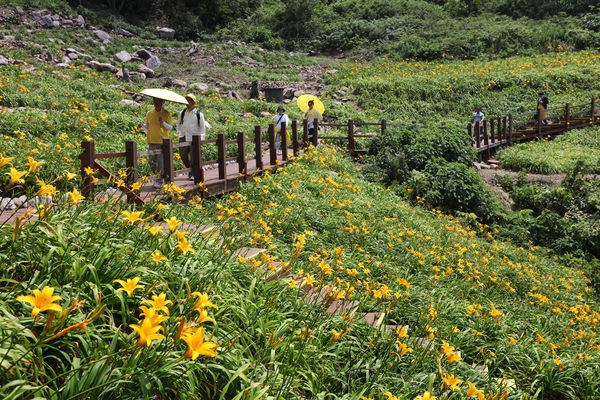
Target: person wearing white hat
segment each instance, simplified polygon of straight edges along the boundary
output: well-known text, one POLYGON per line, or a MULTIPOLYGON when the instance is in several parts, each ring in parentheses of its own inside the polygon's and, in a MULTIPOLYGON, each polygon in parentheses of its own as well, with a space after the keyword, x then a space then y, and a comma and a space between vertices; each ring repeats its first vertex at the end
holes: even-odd
POLYGON ((289 118, 285 113, 285 108, 281 105, 277 108, 277 113, 274 118, 276 135, 275 142, 276 150, 279 151, 281 143, 281 128, 283 123, 287 124, 286 125, 286 138, 289 138, 289 135, 287 135, 287 131, 289 128, 290 122, 289 118))
MULTIPOLYGON (((196 108, 197 101, 195 94, 186 94, 185 97, 188 102, 187 106, 179 114, 177 128, 177 132, 179 136, 179 142, 188 142, 192 141, 192 136, 199 135, 201 140, 205 140, 206 124, 203 114, 196 108)), ((186 168, 190 168, 193 157, 190 146, 179 147, 182 161, 186 168)), ((194 180, 193 172, 189 172, 188 176, 190 180, 194 180)))

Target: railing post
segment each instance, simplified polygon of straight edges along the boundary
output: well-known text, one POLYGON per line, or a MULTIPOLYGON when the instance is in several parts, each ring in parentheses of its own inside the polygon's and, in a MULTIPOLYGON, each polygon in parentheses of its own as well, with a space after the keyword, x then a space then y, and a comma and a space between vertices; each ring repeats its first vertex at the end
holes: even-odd
POLYGON ((490 119, 490 134, 491 142, 492 144, 496 142, 495 137, 495 121, 494 119, 490 119))
POLYGON ((298 121, 293 119, 292 124, 292 143, 293 153, 295 157, 299 152, 298 131, 298 121))
POLYGON ((285 122, 282 122, 281 125, 280 133, 281 139, 280 148, 282 151, 282 161, 286 161, 288 157, 287 148, 288 145, 287 140, 287 127, 285 122))
POLYGON ((483 122, 483 133, 484 145, 486 146, 487 152, 487 157, 489 160, 490 156, 490 151, 488 137, 487 131, 488 121, 484 119, 483 122))
POLYGON ((384 135, 386 131, 387 127, 387 123, 386 120, 382 120, 381 123, 381 134, 384 135))
POLYGON ((476 143, 476 147, 479 149, 481 146, 481 121, 477 121, 476 120, 474 129, 475 131, 476 143))
POLYGON ((513 118, 512 114, 509 114, 509 118, 508 135, 508 142, 509 146, 512 146, 513 140, 513 118))
POLYGON ((191 149, 192 157, 191 168, 194 178, 194 184, 205 183, 204 170, 202 166, 202 152, 201 135, 192 135, 192 145, 191 149))
POLYGON ((308 122, 305 118, 303 121, 303 143, 304 147, 308 147, 309 140, 308 133, 308 122))
POLYGON ((313 123, 314 123, 313 134, 312 138, 312 142, 315 147, 317 147, 318 143, 318 138, 319 122, 316 118, 313 123))
POLYGON ((238 171, 240 176, 244 176, 245 182, 247 179, 246 159, 245 150, 245 136, 243 132, 238 132, 237 140, 238 150, 238 157, 237 161, 239 166, 238 171))
POLYGON ((85 141, 81 143, 83 151, 80 155, 81 165, 81 180, 82 184, 81 191, 82 195, 88 198, 93 194, 94 185, 92 182, 92 175, 88 175, 85 170, 89 167, 89 168, 94 169, 95 161, 95 141, 85 141))
POLYGON ((500 139, 500 141, 505 140, 506 140, 507 134, 506 135, 507 125, 507 118, 508 117, 504 116, 502 126, 502 137, 498 139, 500 139))
POLYGON ((567 132, 569 130, 570 122, 570 105, 568 102, 565 106, 565 128, 567 132))
POLYGON ((277 157, 275 143, 275 129, 274 124, 269 124, 268 128, 269 140, 270 165, 275 165, 277 160, 277 157))
POLYGON ((473 131, 473 126, 470 122, 467 127, 469 137, 471 140, 473 145, 475 144, 474 140, 473 131))
POLYGON ((263 169, 262 150, 262 128, 259 126, 255 126, 254 132, 255 134, 255 138, 256 166, 256 170, 258 171, 263 169))
POLYGON ((163 170, 164 178, 166 183, 173 182, 174 180, 174 174, 173 151, 173 144, 171 138, 164 138, 163 141, 161 150, 163 159, 164 171, 163 170))
POLYGON ((594 124, 596 119, 595 114, 596 113, 595 108, 595 97, 592 97, 591 104, 591 117, 592 125, 594 124))
POLYGON ((350 151, 351 156, 354 160, 355 156, 355 145, 354 130, 354 126, 353 119, 349 117, 348 122, 348 148, 350 151))
POLYGON ((225 134, 218 134, 217 139, 218 160, 219 168, 218 166, 219 178, 221 180, 226 179, 226 153, 225 134))
POLYGON ((138 180, 138 169, 137 146, 137 141, 133 140, 126 140, 126 159, 127 177, 127 181, 129 185, 138 180))
POLYGON ((542 110, 540 109, 538 109, 537 116, 537 132, 538 138, 541 138, 541 132, 542 120, 541 116, 542 114, 542 110))

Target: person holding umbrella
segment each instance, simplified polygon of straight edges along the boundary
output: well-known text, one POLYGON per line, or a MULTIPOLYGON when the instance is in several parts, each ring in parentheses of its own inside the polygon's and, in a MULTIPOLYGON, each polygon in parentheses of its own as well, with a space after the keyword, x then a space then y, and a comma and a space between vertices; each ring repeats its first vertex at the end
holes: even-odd
POLYGON ((304 115, 304 119, 307 120, 308 134, 311 138, 314 133, 314 120, 317 120, 318 122, 322 121, 322 114, 314 106, 315 103, 313 99, 310 99, 307 104, 308 104, 308 110, 305 111, 304 115))
MULTIPOLYGON (((192 136, 196 135, 200 136, 201 141, 205 139, 206 123, 203 115, 196 107, 196 98, 194 94, 186 94, 184 97, 188 102, 187 106, 180 113, 178 119, 177 131, 179 135, 179 142, 188 142, 192 141, 192 136)), ((184 147, 180 147, 180 153, 182 161, 186 168, 190 168, 193 157, 191 150, 191 146, 186 146, 184 147)), ((194 179, 193 172, 189 172, 188 176, 190 180, 194 179)))
MULTIPOLYGON (((145 124, 138 124, 138 128, 143 128, 147 135, 146 137, 149 151, 161 149, 163 139, 168 138, 173 127, 173 121, 170 113, 163 108, 164 100, 154 96, 153 101, 154 108, 146 114, 145 124)), ((154 183, 154 188, 159 189, 164 185, 164 160, 162 154, 154 154, 149 156, 149 162, 153 172, 157 177, 154 183)))

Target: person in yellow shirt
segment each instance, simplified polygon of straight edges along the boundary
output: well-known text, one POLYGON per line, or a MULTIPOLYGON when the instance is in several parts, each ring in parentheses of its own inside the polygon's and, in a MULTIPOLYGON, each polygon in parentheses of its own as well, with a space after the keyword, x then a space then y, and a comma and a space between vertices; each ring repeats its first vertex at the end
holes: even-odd
MULTIPOLYGON (((165 100, 154 98, 154 108, 147 113, 144 124, 138 124, 138 127, 143 128, 147 135, 148 150, 160 150, 161 148, 163 139, 170 137, 170 132, 173 127, 173 121, 170 113, 162 107, 165 100)), ((149 161, 153 172, 157 177, 154 183, 154 188, 159 189, 164 185, 164 160, 162 154, 149 155, 149 161)))
POLYGON ((314 108, 314 101, 309 99, 308 104, 309 109, 304 113, 304 118, 307 122, 308 133, 309 137, 312 137, 314 133, 314 119, 321 123, 322 119, 322 115, 318 110, 314 108))

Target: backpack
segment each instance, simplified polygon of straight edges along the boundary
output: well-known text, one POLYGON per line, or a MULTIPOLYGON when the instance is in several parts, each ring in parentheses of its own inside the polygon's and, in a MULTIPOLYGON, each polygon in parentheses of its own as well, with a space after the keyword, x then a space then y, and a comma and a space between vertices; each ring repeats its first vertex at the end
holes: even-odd
MULTIPOLYGON (((186 114, 187 108, 184 108, 182 112, 181 113, 181 117, 180 119, 182 124, 184 122, 185 112, 186 114)), ((198 122, 197 121, 199 127, 200 121, 200 114, 198 111, 196 114, 198 122)))

